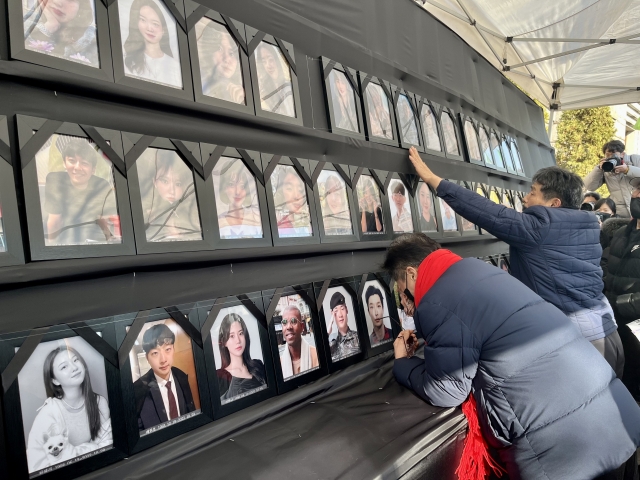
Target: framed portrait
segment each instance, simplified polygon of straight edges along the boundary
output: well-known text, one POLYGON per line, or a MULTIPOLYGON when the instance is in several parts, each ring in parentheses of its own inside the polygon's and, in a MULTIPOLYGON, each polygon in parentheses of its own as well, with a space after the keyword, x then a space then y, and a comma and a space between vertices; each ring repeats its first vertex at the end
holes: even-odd
POLYGON ((362 360, 365 356, 366 350, 365 343, 365 329, 359 318, 359 313, 357 293, 361 278, 353 277, 330 280, 327 289, 323 288, 322 282, 315 284, 317 303, 320 309, 319 313, 322 337, 325 344, 330 373, 346 367, 362 360), (320 295, 325 292, 324 296, 320 295))
POLYGON ((161 308, 114 317, 117 339, 123 359, 121 370, 123 399, 125 404, 127 433, 131 453, 138 452, 205 424, 214 419, 207 392, 207 376, 198 326, 199 322, 198 311, 191 306, 161 308))
POLYGON ((495 203, 499 205, 502 203, 501 194, 501 193, 497 187, 492 186, 488 186, 488 198, 495 203))
POLYGON ((447 159, 448 158, 465 161, 462 153, 459 128, 457 124, 457 116, 451 108, 447 107, 441 107, 440 114, 440 123, 443 135, 444 145, 447 159))
POLYGON ((498 258, 498 268, 499 268, 508 273, 511 274, 509 261, 508 257, 509 256, 505 254, 501 254, 498 258))
POLYGON ((108 7, 115 82, 121 84, 146 90, 157 94, 192 100, 193 95, 184 6, 183 0, 113 0, 108 7))
POLYGON ((31 255, 34 260, 130 255, 135 254, 134 242, 120 133, 116 131, 33 117, 18 115, 17 120, 23 181, 31 255))
POLYGON ((484 166, 484 161, 482 156, 480 147, 477 123, 472 118, 462 114, 460 116, 462 124, 467 155, 470 163, 484 166))
POLYGON ((102 80, 113 81, 111 54, 109 43, 109 26, 105 4, 100 0, 80 0, 76 2, 52 3, 35 0, 7 1, 8 9, 11 55, 12 59, 18 60, 102 80))
POLYGON ((524 199, 522 192, 518 191, 514 191, 513 194, 513 198, 514 208, 517 212, 522 213, 523 209, 523 197, 524 199))
POLYGON ((458 216, 455 212, 442 198, 438 198, 442 227, 443 235, 446 237, 455 237, 460 236, 460 231, 458 221, 458 216))
POLYGON ((443 147, 443 141, 442 130, 440 124, 439 114, 441 107, 437 104, 424 97, 420 97, 418 105, 420 124, 423 133, 424 145, 424 151, 437 156, 446 157, 445 150, 443 147))
POLYGON ((515 207, 513 199, 513 192, 510 190, 506 189, 502 189, 502 193, 501 202, 502 205, 508 208, 514 209, 515 207))
POLYGON ((417 192, 415 198, 416 215, 418 219, 416 223, 417 231, 424 233, 433 238, 439 237, 441 224, 436 206, 437 205, 436 196, 432 189, 425 182, 419 181, 417 188, 417 192))
POLYGON ((267 308, 267 320, 269 324, 269 334, 271 341, 271 347, 279 393, 284 393, 320 378, 328 373, 326 359, 325 346, 319 335, 320 325, 314 298, 312 284, 280 288, 261 292, 267 308))
POLYGON ((511 153, 511 155, 515 165, 517 174, 521 176, 526 176, 521 156, 518 148, 516 139, 511 137, 508 142, 511 153))
POLYGON ((507 172, 516 175, 517 173, 515 161, 512 156, 510 146, 506 135, 497 133, 501 142, 501 151, 507 170, 507 172))
POLYGON ((489 139, 489 135, 487 127, 482 124, 478 123, 478 136, 481 153, 483 162, 485 166, 492 169, 496 169, 497 167, 496 161, 494 159, 489 139))
POLYGON ((348 173, 350 166, 341 166, 339 171, 333 164, 325 164, 317 179, 314 191, 318 214, 318 224, 322 243, 330 243, 354 241, 358 241, 358 229, 355 223, 357 216, 351 187, 352 183, 348 173))
POLYGON ((494 161, 495 161, 496 169, 500 171, 506 172, 507 170, 501 149, 501 143, 498 135, 495 130, 491 130, 489 134, 489 140, 490 146, 494 161))
POLYGON ((205 183, 199 144, 196 143, 128 133, 123 133, 123 143, 127 158, 128 172, 128 183, 131 196, 132 212, 138 253, 152 253, 194 251, 212 248, 211 231, 211 216, 208 204, 200 199, 204 196, 205 183))
POLYGON ((113 463, 125 457, 127 451, 126 436, 120 421, 112 421, 123 417, 118 368, 99 352, 105 348, 113 353, 111 360, 115 362, 115 341, 112 324, 106 318, 74 325, 73 329, 65 325, 45 329, 39 341, 30 335, 39 335, 31 332, 3 335, 0 367, 7 375, 10 362, 19 358, 19 365, 12 363, 12 380, 4 398, 5 427, 12 432, 12 441, 7 444, 12 461, 8 462, 9 478, 15 479, 48 478, 72 478, 113 463), (26 357, 15 357, 24 348, 27 353, 26 357))
POLYGON ((242 409, 271 397, 276 393, 276 385, 261 292, 256 293, 220 298, 210 302, 203 302, 198 305, 203 341, 208 368, 209 388, 216 419, 242 409))
POLYGON ((243 24, 212 10, 205 11, 200 5, 191 0, 185 0, 186 16, 190 19, 188 35, 191 55, 191 63, 195 100, 199 102, 247 113, 254 114, 253 93, 251 86, 251 79, 245 29, 243 24))
POLYGON ((332 132, 361 139, 365 138, 360 89, 358 83, 358 72, 332 60, 322 57, 322 71, 327 111, 329 116, 329 125, 332 132))
POLYGON ((253 78, 252 86, 256 116, 302 125, 303 124, 295 54, 293 45, 289 43, 248 26, 246 26, 249 61, 253 78), (258 42, 253 40, 258 38, 262 39, 258 42))
POLYGON ((272 242, 262 166, 260 154, 256 152, 207 144, 201 144, 202 157, 206 159, 205 168, 206 175, 205 182, 206 188, 203 195, 204 203, 211 206, 213 240, 217 248, 236 248, 270 246, 272 242))
POLYGON ((362 318, 364 318, 366 327, 365 333, 366 339, 364 343, 368 358, 392 349, 394 341, 401 329, 401 325, 397 316, 397 309, 394 296, 390 290, 387 281, 382 274, 371 274, 363 275, 359 288, 359 300, 362 318))
POLYGON ((265 170, 270 174, 265 179, 273 245, 314 244, 320 242, 320 235, 310 173, 310 166, 308 160, 289 157, 263 155, 263 163, 267 166, 265 170))
POLYGON ((420 152, 424 152, 424 145, 423 136, 420 125, 419 103, 416 95, 396 86, 392 86, 392 91, 397 118, 398 139, 402 148, 416 147, 420 152))
POLYGON ((359 72, 360 89, 364 108, 363 110, 366 128, 366 134, 369 141, 397 147, 399 144, 396 127, 396 116, 394 110, 394 101, 390 83, 374 76, 359 72))
POLYGON ((416 223, 412 206, 414 202, 414 198, 412 186, 394 174, 387 187, 387 196, 391 217, 391 224, 394 234, 410 233, 416 231, 416 223))
MULTIPOLYGON (((479 235, 479 227, 472 222, 459 215, 458 216, 461 234, 464 236, 475 235, 479 235)), ((465 181, 461 181, 457 183, 470 191, 475 191, 475 185, 471 182, 465 181)))
MULTIPOLYGON (((361 174, 356 183, 356 194, 358 205, 357 221, 361 241, 386 240, 393 238, 393 229, 390 218, 389 204, 384 197, 386 193, 385 182, 380 179, 380 175, 375 170, 369 169, 368 173, 361 174)), ((392 174, 390 173, 383 178, 391 180, 392 174)))

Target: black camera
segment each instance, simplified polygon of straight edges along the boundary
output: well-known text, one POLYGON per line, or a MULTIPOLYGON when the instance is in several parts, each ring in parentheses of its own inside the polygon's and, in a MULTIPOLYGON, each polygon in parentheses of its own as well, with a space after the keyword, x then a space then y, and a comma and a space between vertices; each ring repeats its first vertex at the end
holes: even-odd
POLYGON ((586 202, 581 205, 580 210, 589 211, 593 211, 595 204, 592 202, 586 202))
POLYGON ((605 172, 611 172, 615 169, 614 168, 623 164, 624 164, 624 162, 622 158, 617 154, 614 155, 614 156, 606 160, 602 165, 602 170, 605 172))
POLYGON ((601 223, 610 218, 611 218, 612 215, 610 213, 598 212, 594 212, 596 216, 597 216, 601 223))

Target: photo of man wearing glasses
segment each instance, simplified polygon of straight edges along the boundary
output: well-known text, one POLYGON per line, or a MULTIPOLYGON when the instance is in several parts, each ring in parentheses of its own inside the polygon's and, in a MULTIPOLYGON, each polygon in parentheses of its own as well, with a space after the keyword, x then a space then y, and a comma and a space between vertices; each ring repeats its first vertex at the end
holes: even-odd
POLYGON ((318 360, 317 349, 302 338, 305 327, 300 309, 294 305, 288 305, 282 312, 282 318, 281 322, 283 338, 285 343, 284 347, 280 353, 280 360, 284 380, 312 369, 318 368, 319 364, 318 360))

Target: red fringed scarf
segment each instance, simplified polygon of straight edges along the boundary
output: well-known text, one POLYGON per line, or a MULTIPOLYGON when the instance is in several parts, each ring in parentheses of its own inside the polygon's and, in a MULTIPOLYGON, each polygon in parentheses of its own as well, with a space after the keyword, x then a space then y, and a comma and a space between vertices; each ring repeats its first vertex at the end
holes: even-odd
MULTIPOLYGON (((501 477, 505 470, 490 456, 487 443, 482 434, 478 418, 476 402, 471 393, 462 405, 462 410, 467 420, 469 428, 459 466, 456 471, 459 480, 484 480, 489 473, 489 469, 493 470, 497 477, 501 477)), ((448 268, 463 258, 446 249, 439 249, 427 256, 418 269, 418 275, 414 294, 416 308, 424 296, 448 268)))

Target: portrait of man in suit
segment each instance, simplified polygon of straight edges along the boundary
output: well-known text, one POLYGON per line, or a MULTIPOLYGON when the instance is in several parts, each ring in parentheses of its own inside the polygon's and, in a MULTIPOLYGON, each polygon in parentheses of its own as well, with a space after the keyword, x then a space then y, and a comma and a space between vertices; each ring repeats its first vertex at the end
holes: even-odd
POLYGON ((176 336, 166 324, 157 324, 145 331, 142 340, 142 347, 151 369, 134 382, 134 388, 138 418, 139 430, 145 430, 177 418, 194 411, 196 409, 187 374, 178 368, 173 366, 176 336))

